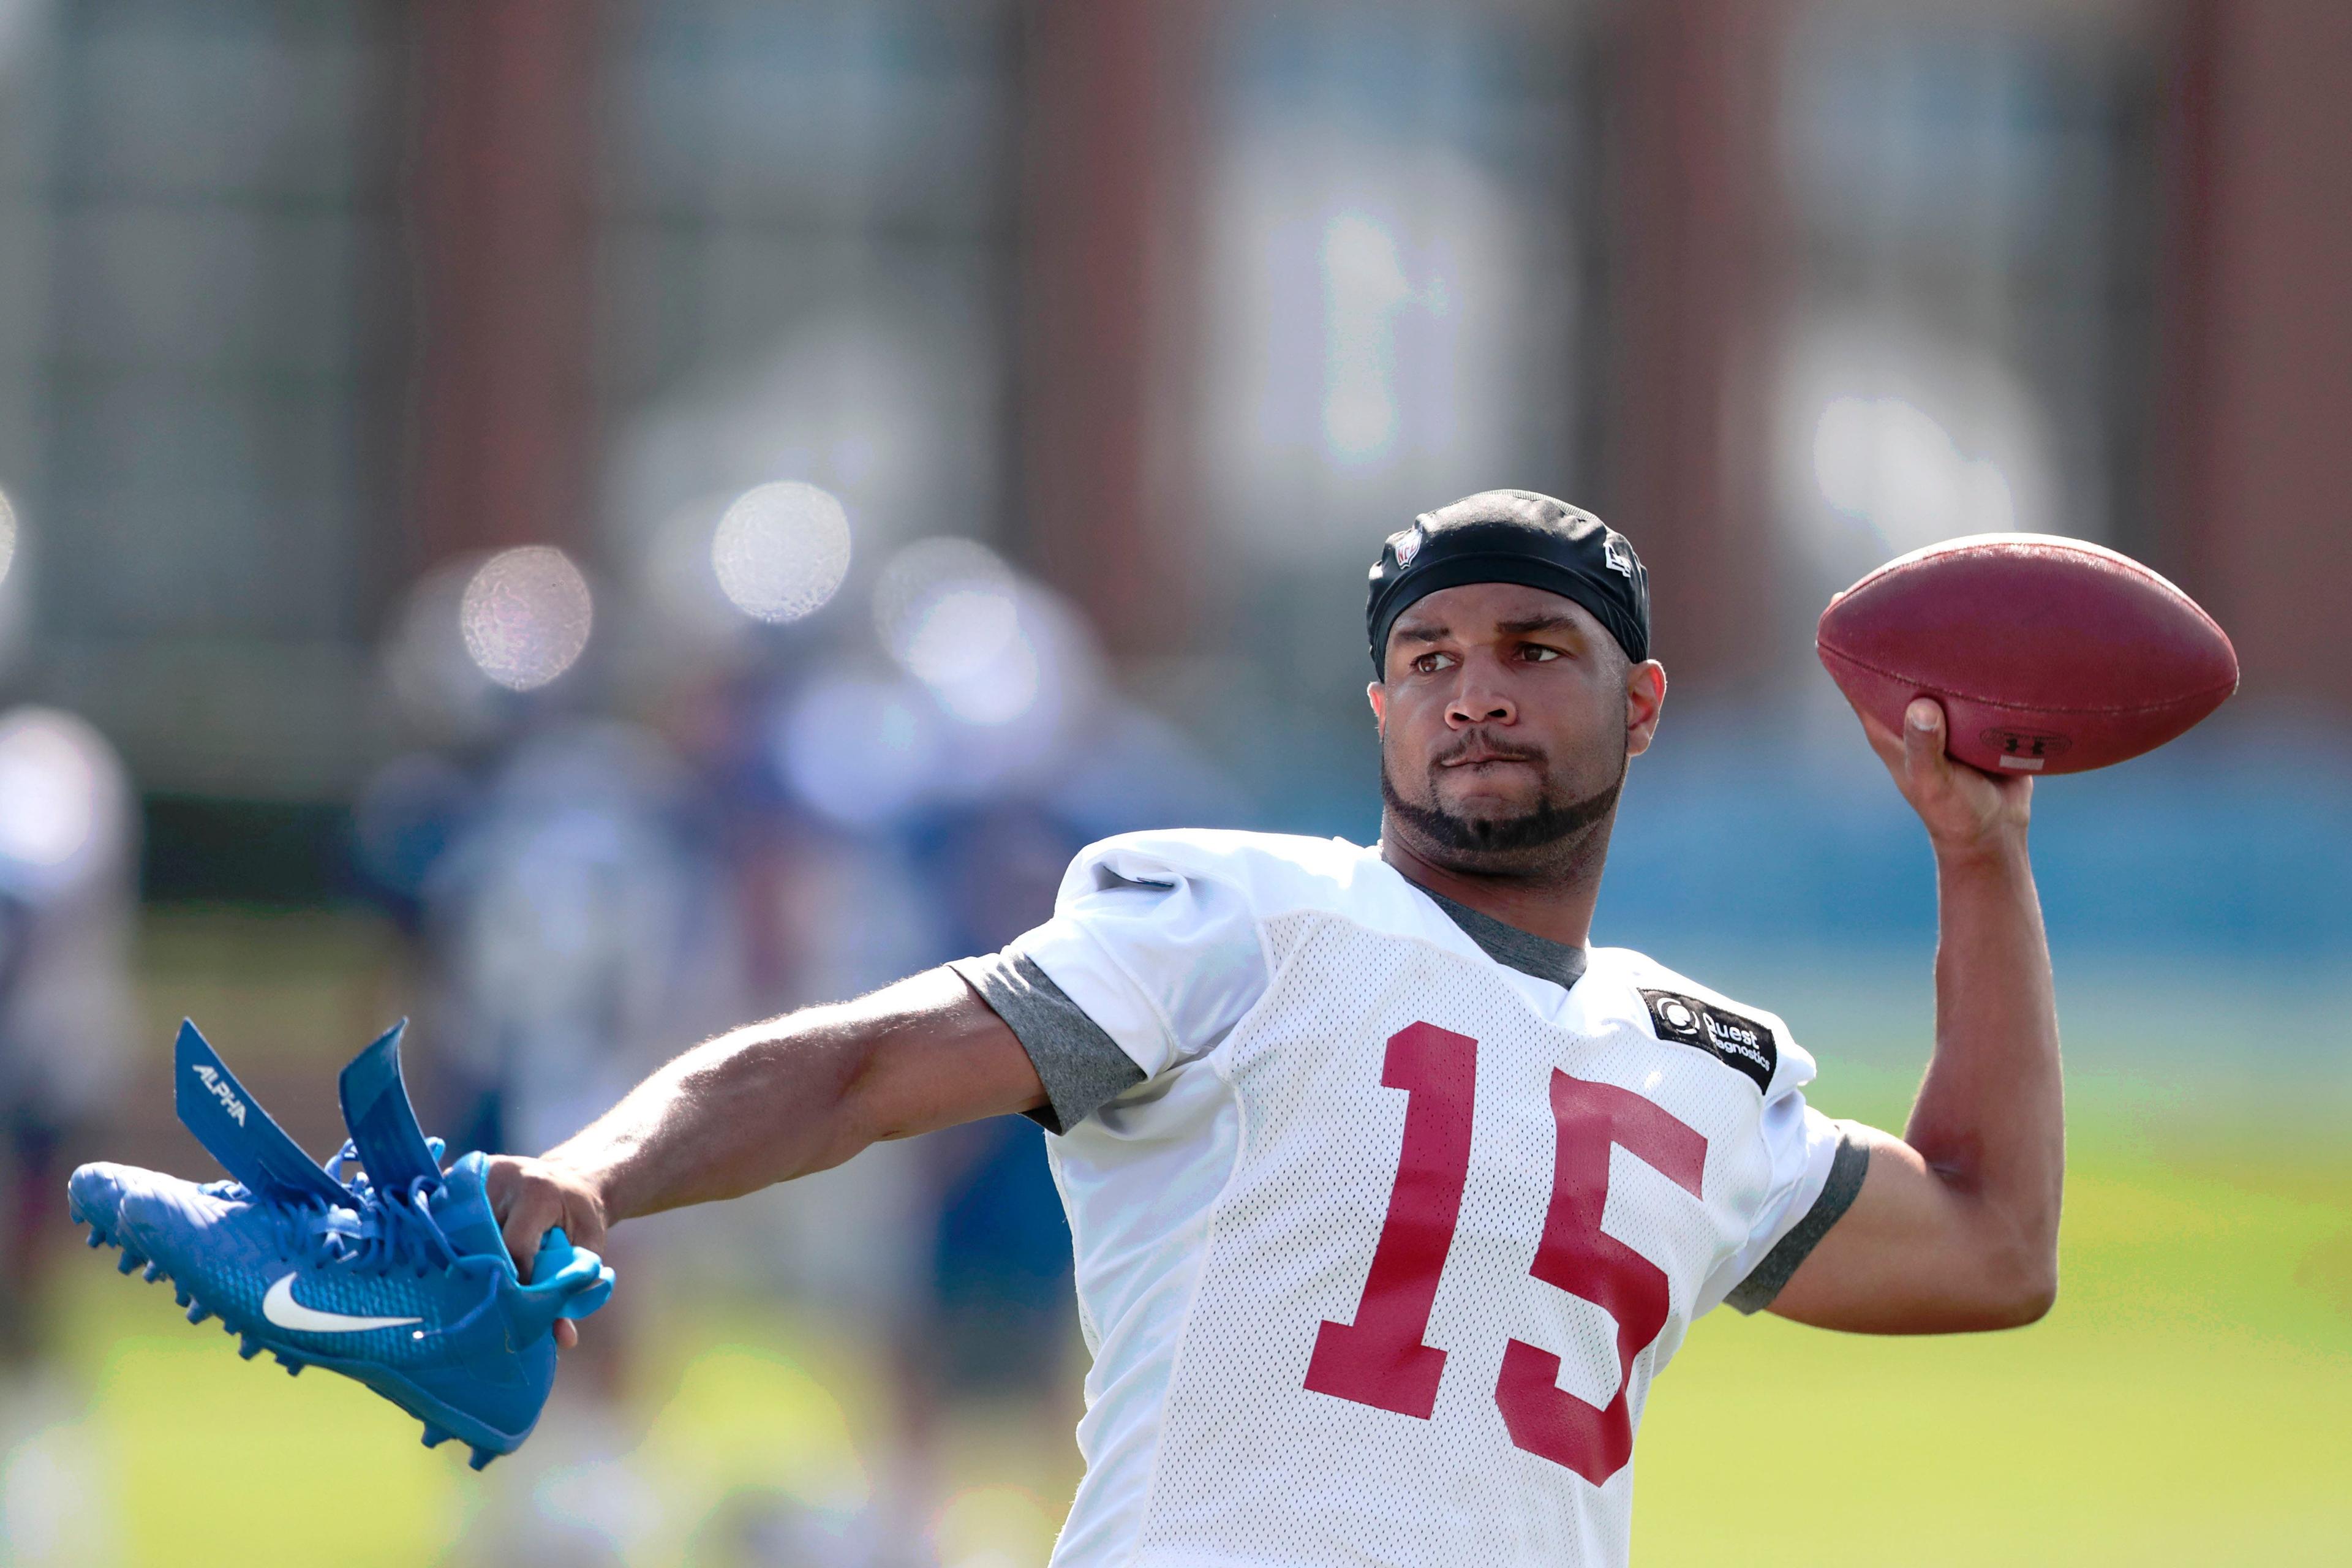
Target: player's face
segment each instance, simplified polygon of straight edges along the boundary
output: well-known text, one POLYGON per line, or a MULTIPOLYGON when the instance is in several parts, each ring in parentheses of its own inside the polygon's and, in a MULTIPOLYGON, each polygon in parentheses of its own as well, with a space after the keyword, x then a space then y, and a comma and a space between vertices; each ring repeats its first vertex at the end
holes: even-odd
POLYGON ((1663 669, 1653 661, 1634 666, 1591 614, 1564 596, 1517 584, 1480 583, 1433 592, 1410 607, 1391 629, 1383 679, 1368 690, 1380 726, 1387 826, 1435 863, 1486 873, 1538 872, 1590 843, 1611 817, 1630 756, 1648 748, 1665 689, 1663 669))

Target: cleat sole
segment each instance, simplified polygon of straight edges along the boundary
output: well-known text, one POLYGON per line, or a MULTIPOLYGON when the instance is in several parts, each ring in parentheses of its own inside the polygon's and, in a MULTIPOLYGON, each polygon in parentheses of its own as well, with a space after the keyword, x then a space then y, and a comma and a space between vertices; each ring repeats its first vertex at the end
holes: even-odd
POLYGON ((305 1353, 305 1363, 325 1368, 353 1379, 420 1421, 424 1426, 423 1443, 429 1448, 452 1440, 464 1443, 472 1452, 471 1468, 479 1469, 492 1458, 515 1451, 530 1436, 537 1419, 518 1432, 495 1428, 461 1409, 443 1403, 394 1374, 378 1363, 305 1353))

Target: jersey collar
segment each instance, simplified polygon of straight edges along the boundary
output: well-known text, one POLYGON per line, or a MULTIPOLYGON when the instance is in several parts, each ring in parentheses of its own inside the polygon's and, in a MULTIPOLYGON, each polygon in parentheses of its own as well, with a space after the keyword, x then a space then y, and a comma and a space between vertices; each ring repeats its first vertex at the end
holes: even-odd
POLYGON ((1568 945, 1523 931, 1407 879, 1407 882, 1439 906, 1467 936, 1496 963, 1570 991, 1584 974, 1589 963, 1585 948, 1568 945))

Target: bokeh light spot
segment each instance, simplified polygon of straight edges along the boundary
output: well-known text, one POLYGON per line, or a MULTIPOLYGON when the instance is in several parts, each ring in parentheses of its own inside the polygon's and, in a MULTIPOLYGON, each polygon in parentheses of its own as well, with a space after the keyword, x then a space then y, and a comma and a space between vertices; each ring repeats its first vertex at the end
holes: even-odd
POLYGON ((959 664, 929 682, 939 702, 953 716, 968 723, 990 726, 1007 724, 1027 713, 1038 701, 1042 673, 1037 650, 1029 637, 1016 625, 1012 637, 995 645, 987 658, 959 664))
POLYGON ((759 486, 734 500, 721 518, 712 542, 712 564, 720 587, 730 601, 745 614, 765 622, 788 622, 805 617, 831 600, 845 577, 853 551, 850 525, 843 504, 829 492, 805 482, 787 481, 759 486))
POLYGON ((1017 613, 1010 590, 989 584, 973 583, 950 586, 930 599, 908 625, 904 661, 911 673, 933 685, 951 681, 963 670, 998 657, 1017 632, 1017 613))
POLYGON ((1815 478, 1822 497, 1833 509, 1875 526, 1895 549, 1906 550, 1966 532, 2006 531, 2015 527, 2015 509, 2007 476, 1997 461, 1964 456, 1941 422, 1901 397, 1834 397, 1823 408, 1815 427, 1813 456, 1815 478))
POLYGON ((1323 422, 1327 447, 1337 462, 1362 463, 1384 457, 1396 443, 1402 413, 1396 383, 1397 316, 1413 298, 1394 235, 1373 218, 1356 212, 1335 216, 1327 227, 1323 250, 1326 353, 1323 422))
POLYGON ((1028 711, 1037 700, 1042 677, 1037 651, 1024 625, 1020 585, 1006 564, 982 546, 968 540, 945 538, 922 541, 899 552, 886 567, 877 586, 875 607, 878 630, 887 649, 902 667, 928 686, 946 711, 969 724, 1004 724, 1028 711))
POLYGON ((0 858, 41 870, 61 867, 89 845, 98 827, 106 777, 93 753, 94 742, 80 721, 47 709, 21 709, 0 721, 0 858))
POLYGON ((880 638, 894 658, 919 679, 935 683, 962 667, 992 658, 1018 629, 1013 575, 1005 563, 985 547, 963 538, 934 538, 911 544, 894 556, 882 571, 875 591, 875 614, 880 638))
POLYGON ((840 676, 821 679, 804 690, 783 715, 775 741, 784 773, 798 795, 826 816, 851 826, 877 825, 922 798, 934 784, 942 760, 939 721, 918 689, 906 683, 840 676))
POLYGON ((593 625, 593 598, 585 577, 562 552, 551 546, 525 546, 499 552, 482 563, 467 584, 460 605, 460 626, 467 655, 489 679, 512 690, 526 691, 547 685, 569 669, 585 648, 593 625))

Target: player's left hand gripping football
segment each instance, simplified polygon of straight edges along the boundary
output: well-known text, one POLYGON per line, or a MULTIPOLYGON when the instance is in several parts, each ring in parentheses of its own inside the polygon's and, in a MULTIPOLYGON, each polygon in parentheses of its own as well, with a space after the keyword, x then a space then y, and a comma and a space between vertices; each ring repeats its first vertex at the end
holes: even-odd
POLYGON ((2032 780, 2030 775, 1994 777, 1947 755, 1947 719, 1940 703, 1922 696, 1907 705, 1903 732, 1898 736, 1861 709, 1855 709, 1870 742, 1907 802, 1921 817, 1938 853, 1969 854, 2000 846, 2005 840, 2021 839, 2029 816, 2032 780))
MULTIPOLYGON (((488 1192, 509 1250, 521 1277, 530 1279, 540 1245, 551 1229, 561 1229, 575 1247, 601 1253, 609 1227, 602 1197, 584 1175, 556 1162, 501 1154, 488 1162, 488 1192)), ((577 1326, 570 1320, 559 1320, 553 1327, 559 1345, 568 1350, 578 1342, 577 1326)))

